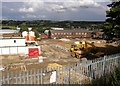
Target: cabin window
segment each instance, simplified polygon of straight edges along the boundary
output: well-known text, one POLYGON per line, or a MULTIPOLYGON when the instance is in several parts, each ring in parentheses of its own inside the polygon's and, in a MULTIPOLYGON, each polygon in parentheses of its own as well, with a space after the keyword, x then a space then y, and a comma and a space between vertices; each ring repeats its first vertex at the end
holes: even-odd
POLYGON ((16 43, 16 40, 14 40, 14 43, 16 43))

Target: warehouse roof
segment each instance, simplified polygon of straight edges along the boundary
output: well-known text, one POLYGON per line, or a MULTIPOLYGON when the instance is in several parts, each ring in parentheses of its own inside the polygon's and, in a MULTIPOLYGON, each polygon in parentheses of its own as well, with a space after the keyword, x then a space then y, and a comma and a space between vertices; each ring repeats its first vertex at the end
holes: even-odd
POLYGON ((16 30, 4 29, 0 29, 0 34, 11 33, 18 33, 19 31, 20 30, 16 30))

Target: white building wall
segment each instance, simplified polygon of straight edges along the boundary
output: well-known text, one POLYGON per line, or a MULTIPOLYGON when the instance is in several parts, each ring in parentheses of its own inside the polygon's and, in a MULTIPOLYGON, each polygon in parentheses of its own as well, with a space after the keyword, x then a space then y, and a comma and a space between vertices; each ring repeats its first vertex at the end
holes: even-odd
POLYGON ((16 47, 19 49, 17 49, 19 54, 28 54, 26 53, 27 51, 25 50, 28 50, 24 47, 16 47))
POLYGON ((0 39, 0 47, 7 46, 25 46, 25 39, 23 38, 18 38, 20 39, 14 38, 15 39, 11 38, 11 39, 6 38, 2 38, 4 39, 0 39))
POLYGON ((2 53, 4 55, 5 54, 9 54, 9 48, 3 47, 5 48, 1 48, 1 52, 0 53, 2 53))
POLYGON ((24 54, 28 55, 29 51, 28 52, 29 48, 38 48, 39 50, 39 54, 41 54, 41 47, 39 46, 19 46, 17 47, 0 47, 0 55, 4 55, 17 54, 24 54))
POLYGON ((18 50, 17 52, 17 47, 10 47, 9 49, 9 53, 12 54, 17 54, 18 50))

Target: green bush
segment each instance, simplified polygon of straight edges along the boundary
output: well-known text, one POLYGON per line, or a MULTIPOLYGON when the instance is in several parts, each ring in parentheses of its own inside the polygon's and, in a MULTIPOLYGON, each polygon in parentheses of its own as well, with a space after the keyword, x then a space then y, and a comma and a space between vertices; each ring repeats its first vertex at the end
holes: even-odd
POLYGON ((100 78, 94 79, 92 82, 92 86, 95 86, 93 85, 98 86, 104 85, 109 86, 120 86, 120 69, 118 68, 116 68, 115 71, 110 74, 107 74, 103 76, 100 78))

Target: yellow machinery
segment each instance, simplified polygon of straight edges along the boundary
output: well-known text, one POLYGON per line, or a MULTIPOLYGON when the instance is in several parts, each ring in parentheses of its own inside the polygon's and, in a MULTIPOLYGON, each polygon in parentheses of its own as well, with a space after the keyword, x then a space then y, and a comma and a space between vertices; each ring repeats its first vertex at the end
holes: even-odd
POLYGON ((41 38, 38 37, 37 39, 36 37, 36 41, 41 41, 41 38))
POLYGON ((63 66, 59 64, 55 63, 49 63, 47 67, 47 71, 50 71, 50 69, 55 70, 56 70, 58 66, 60 69, 61 71, 63 67, 63 66))
POLYGON ((79 42, 76 42, 72 45, 71 46, 70 50, 72 58, 73 57, 75 57, 81 59, 79 58, 85 57, 89 52, 90 54, 90 48, 88 47, 92 46, 90 47, 95 48, 95 45, 93 43, 85 42, 87 41, 83 41, 79 42))

